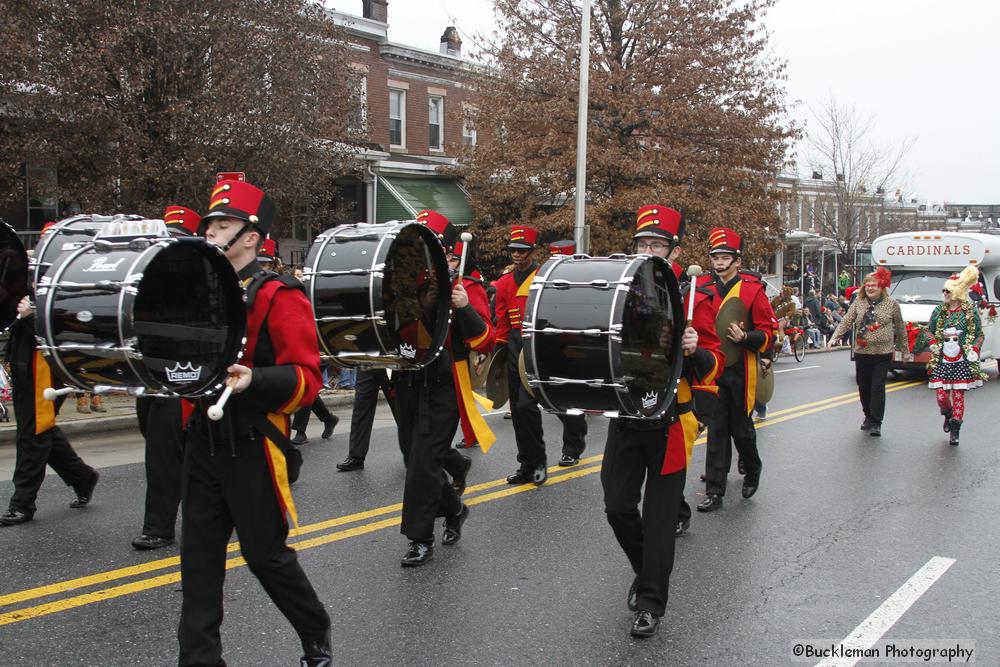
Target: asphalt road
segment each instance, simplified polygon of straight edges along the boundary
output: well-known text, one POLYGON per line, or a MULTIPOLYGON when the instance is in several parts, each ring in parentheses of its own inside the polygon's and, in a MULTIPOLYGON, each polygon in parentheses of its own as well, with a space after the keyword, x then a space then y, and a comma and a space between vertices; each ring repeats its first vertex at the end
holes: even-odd
MULTIPOLYGON (((380 419, 365 470, 338 474, 333 468, 346 454, 347 412, 333 440, 305 445, 306 465, 295 492, 302 527, 291 540, 332 618, 336 665, 776 665, 792 663, 792 645, 809 639, 836 643, 853 634, 879 642, 929 640, 972 648, 976 664, 1000 665, 1000 611, 997 572, 1000 460, 992 421, 1000 393, 996 382, 969 394, 961 446, 948 447, 931 391, 911 378, 893 378, 882 439, 863 434, 849 358, 841 352, 780 361, 776 396, 758 435, 764 466, 760 490, 751 501, 741 499, 735 470, 723 511, 695 515, 689 532, 680 538, 666 617, 659 635, 649 640, 630 639, 625 596, 632 574, 603 516, 598 470, 607 428, 604 419, 591 419, 586 457, 577 468, 552 468, 550 481, 542 488, 509 486, 502 480, 515 466, 511 425, 497 414, 487 418, 499 439, 488 455, 477 450, 466 497, 472 507, 460 544, 438 548, 431 564, 410 570, 398 566, 407 543, 398 530, 403 471, 392 423, 380 419)), ((176 663, 175 629, 181 601, 176 547, 138 554, 128 546, 141 524, 144 475, 137 436, 78 443, 102 466, 102 480, 90 508, 69 510, 72 492, 51 475, 43 486, 35 522, 0 530, 0 663, 7 665, 167 665, 176 663)), ((226 585, 225 656, 230 665, 294 665, 299 654, 297 638, 234 551, 226 585)), ((704 446, 697 446, 688 479, 688 501, 700 501, 704 446)), ((546 416, 550 462, 558 460, 560 425, 546 416)), ((3 482, 0 496, 9 497, 11 484, 3 482)))

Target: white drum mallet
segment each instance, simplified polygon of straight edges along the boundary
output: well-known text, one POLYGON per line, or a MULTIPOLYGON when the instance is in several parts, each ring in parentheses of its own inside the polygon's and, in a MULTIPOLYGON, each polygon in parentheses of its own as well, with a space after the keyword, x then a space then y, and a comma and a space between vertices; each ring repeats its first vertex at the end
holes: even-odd
POLYGON ((460 237, 463 243, 458 272, 458 283, 460 284, 463 279, 467 254, 468 254, 469 246, 473 238, 472 234, 468 232, 463 232, 460 237))
POLYGON ((213 421, 218 421, 224 416, 224 406, 233 392, 233 388, 237 381, 236 375, 230 375, 226 382, 226 386, 216 403, 207 409, 207 416, 213 421))
POLYGON ((54 401, 59 396, 80 391, 80 390, 74 387, 65 387, 60 389, 56 389, 49 387, 43 390, 43 399, 50 401, 54 401))
POLYGON ((694 292, 696 288, 696 281, 698 277, 702 275, 703 271, 702 267, 696 264, 691 264, 687 270, 687 274, 691 279, 690 297, 688 305, 687 316, 687 326, 691 326, 693 321, 693 314, 695 302, 695 297, 694 292))

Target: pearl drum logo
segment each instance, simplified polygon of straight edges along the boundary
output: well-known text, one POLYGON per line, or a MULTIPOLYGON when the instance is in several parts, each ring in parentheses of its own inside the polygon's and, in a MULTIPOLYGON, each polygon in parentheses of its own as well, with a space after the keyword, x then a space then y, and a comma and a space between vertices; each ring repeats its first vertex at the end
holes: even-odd
POLYGON ((656 406, 658 402, 658 393, 654 391, 649 391, 642 399, 642 405, 643 409, 648 409, 652 408, 656 406))
POLYGON ((115 262, 108 262, 107 258, 103 256, 94 259, 92 263, 88 268, 82 269, 83 272, 112 272, 116 271, 125 258, 122 258, 115 262))
POLYGON ((202 366, 194 367, 191 362, 184 364, 177 362, 174 367, 165 369, 168 381, 178 384, 187 384, 200 380, 202 370, 202 366))
POLYGON ((402 356, 407 359, 414 359, 416 355, 416 348, 406 343, 404 343, 399 347, 399 351, 402 356))

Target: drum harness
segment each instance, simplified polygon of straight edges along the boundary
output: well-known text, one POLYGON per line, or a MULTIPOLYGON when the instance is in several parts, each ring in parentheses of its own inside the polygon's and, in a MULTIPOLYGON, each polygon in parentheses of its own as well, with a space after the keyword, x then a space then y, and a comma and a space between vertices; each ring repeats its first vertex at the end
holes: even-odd
MULTIPOLYGON (((289 482, 293 483, 298 479, 303 460, 301 452, 292 444, 290 439, 265 417, 255 415, 251 420, 250 440, 255 440, 253 430, 275 443, 285 456, 289 482)), ((265 270, 255 272, 247 286, 247 311, 252 308, 258 292, 263 285, 272 280, 278 280, 288 287, 302 289, 301 283, 293 278, 265 270)), ((244 412, 227 410, 224 414, 229 435, 231 456, 236 458, 235 432, 233 421, 234 411, 243 417, 244 412)), ((214 457, 215 451, 216 424, 208 423, 206 427, 209 443, 209 454, 214 457)), ((240 234, 236 235, 227 247, 233 243, 240 234)), ((243 231, 250 226, 248 224, 243 231)))

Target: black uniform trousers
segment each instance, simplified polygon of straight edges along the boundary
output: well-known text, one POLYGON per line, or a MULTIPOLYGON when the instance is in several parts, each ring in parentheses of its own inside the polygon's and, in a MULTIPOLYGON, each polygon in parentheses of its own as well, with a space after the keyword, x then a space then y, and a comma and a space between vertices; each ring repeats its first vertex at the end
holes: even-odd
POLYGON ((146 485, 145 507, 142 534, 168 538, 174 538, 177 513, 181 496, 183 449, 182 415, 181 400, 176 398, 141 397, 136 400, 136 411, 141 432, 145 440, 145 459, 146 485))
POLYGON ((381 369, 373 370, 359 370, 356 377, 355 394, 352 411, 351 428, 349 438, 349 456, 362 459, 366 458, 370 444, 370 439, 377 407, 378 393, 381 389, 396 419, 396 412, 395 403, 391 396, 391 385, 386 371, 381 369))
POLYGON ((435 376, 436 383, 427 381, 428 371, 401 372, 397 377, 395 390, 398 437, 406 469, 401 525, 400 532, 411 540, 432 544, 434 540, 435 517, 456 515, 462 510, 462 503, 446 474, 457 454, 451 446, 459 423, 459 413, 454 383, 450 374, 435 376))
MULTIPOLYGON (((513 359, 513 364, 508 363, 507 367, 508 393, 516 444, 518 452, 517 459, 523 469, 546 465, 547 456, 543 430, 541 412, 536 401, 522 385, 517 365, 517 356, 511 347, 508 360, 513 359)), ((585 448, 585 439, 588 430, 585 416, 557 415, 563 426, 563 441, 562 454, 577 458, 581 456, 585 448)))
POLYGON ((285 544, 289 530, 280 511, 262 441, 243 437, 233 446, 216 443, 214 456, 205 437, 188 435, 185 444, 183 498, 182 502, 183 532, 181 544, 181 563, 183 599, 178 636, 180 646, 179 665, 222 665, 222 648, 219 631, 223 616, 223 589, 228 542, 235 526, 243 558, 274 603, 290 622, 303 644, 323 640, 330 627, 329 616, 298 562, 295 551, 285 544))
POLYGON ((856 381, 865 418, 872 422, 879 424, 883 421, 885 406, 885 386, 892 354, 861 354, 855 353, 856 381))
POLYGON ((668 597, 669 581, 674 562, 675 532, 684 491, 686 468, 663 476, 661 472, 667 446, 667 432, 665 427, 651 430, 632 430, 616 419, 609 422, 608 435, 601 472, 605 509, 608 521, 636 576, 639 609, 663 616, 668 597), (642 503, 641 514, 639 508, 640 499, 642 503))
MULTIPOLYGON (((87 489, 97 472, 79 457, 59 427, 56 426, 36 435, 35 392, 35 382, 31 364, 11 362, 13 401, 16 424, 16 457, 13 475, 14 492, 9 503, 9 508, 31 516, 35 515, 37 494, 44 480, 46 465, 50 466, 66 484, 76 490, 87 489)), ((58 412, 58 403, 55 407, 58 412)))
POLYGON ((292 420, 292 429, 297 432, 305 433, 310 418, 310 414, 315 414, 325 424, 333 419, 333 415, 318 394, 311 406, 305 406, 298 409, 295 413, 292 420))
POLYGON ((727 368, 717 383, 719 391, 709 412, 706 460, 706 493, 725 496, 728 473, 731 467, 733 444, 744 463, 745 469, 745 482, 755 486, 759 480, 762 464, 757 447, 756 434, 752 417, 745 410, 745 383, 743 362, 727 368))

